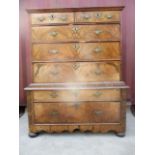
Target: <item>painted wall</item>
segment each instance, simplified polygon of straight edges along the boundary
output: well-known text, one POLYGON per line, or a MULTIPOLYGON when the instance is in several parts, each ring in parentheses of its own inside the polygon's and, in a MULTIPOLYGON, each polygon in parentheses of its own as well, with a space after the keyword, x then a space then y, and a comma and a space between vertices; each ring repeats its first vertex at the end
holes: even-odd
POLYGON ((134 0, 20 0, 20 14, 19 18, 20 22, 19 45, 20 43, 19 51, 20 61, 19 59, 20 67, 20 74, 19 72, 20 80, 19 97, 20 104, 21 106, 26 105, 26 95, 23 89, 25 87, 29 84, 31 80, 31 76, 29 72, 28 73, 29 68, 27 64, 29 63, 29 59, 28 59, 27 55, 29 55, 30 49, 28 42, 30 35, 29 37, 29 32, 28 25, 29 27, 28 15, 26 11, 26 9, 37 9, 64 8, 77 8, 86 7, 117 6, 125 6, 124 10, 123 11, 122 23, 123 37, 123 49, 124 53, 123 58, 123 74, 124 80, 130 87, 128 98, 132 101, 133 105, 134 103, 135 93, 134 89, 135 89, 134 79, 135 73, 134 75, 135 67, 135 36, 134 38, 135 33, 134 24, 135 26, 134 11, 135 7, 134 2, 135 4, 134 0))

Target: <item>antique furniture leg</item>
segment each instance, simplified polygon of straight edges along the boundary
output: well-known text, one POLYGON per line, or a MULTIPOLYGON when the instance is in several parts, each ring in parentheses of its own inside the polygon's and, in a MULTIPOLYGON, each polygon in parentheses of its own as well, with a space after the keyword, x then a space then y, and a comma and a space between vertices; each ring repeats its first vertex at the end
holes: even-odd
POLYGON ((119 137, 124 137, 125 136, 125 132, 119 132, 115 134, 119 137))
POLYGON ((29 137, 33 138, 38 136, 40 134, 36 133, 29 132, 29 137))

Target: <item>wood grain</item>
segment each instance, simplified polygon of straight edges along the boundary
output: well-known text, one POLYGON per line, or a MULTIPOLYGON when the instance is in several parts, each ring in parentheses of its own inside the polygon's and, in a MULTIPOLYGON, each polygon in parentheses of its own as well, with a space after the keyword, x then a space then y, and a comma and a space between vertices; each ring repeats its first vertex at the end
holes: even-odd
POLYGON ((89 12, 79 12, 75 13, 75 21, 78 22, 95 22, 97 23, 104 22, 108 23, 106 22, 119 22, 120 20, 120 12, 118 11, 93 11, 89 12))
POLYGON ((51 12, 53 13, 43 13, 31 14, 31 23, 34 24, 38 24, 43 25, 41 24, 46 24, 50 23, 48 24, 63 23, 73 23, 74 21, 74 14, 72 13, 57 13, 51 12))
POLYGON ((85 25, 79 26, 81 25, 71 26, 47 26, 41 27, 35 26, 37 27, 32 27, 32 41, 35 42, 52 42, 69 41, 78 41, 76 40, 83 41, 90 41, 94 40, 107 41, 119 41, 120 39, 120 34, 119 25, 117 24, 109 25, 85 25))
POLYGON ((42 83, 49 82, 90 82, 113 81, 119 81, 121 77, 120 76, 120 62, 116 61, 112 61, 114 62, 89 62, 61 63, 34 63, 33 66, 33 81, 38 83, 38 82, 42 83))
MULTIPOLYGON (((31 96, 29 102, 31 122, 29 126, 30 128, 29 132, 38 132, 42 131, 53 132, 61 132, 65 130, 72 132, 77 129, 83 132, 83 131, 90 130, 94 132, 104 132, 116 129, 115 132, 125 132, 125 104, 126 98, 125 93, 126 93, 124 85, 114 85, 110 87, 99 86, 100 83, 105 82, 113 83, 122 80, 121 64, 122 50, 122 46, 120 15, 115 9, 109 8, 101 14, 93 8, 85 11, 76 9, 70 10, 69 8, 70 13, 74 14, 74 21, 68 21, 62 24, 59 20, 61 15, 63 15, 63 10, 58 13, 58 9, 53 9, 58 16, 55 23, 47 23, 48 18, 47 13, 51 14, 52 10, 42 10, 39 14, 38 10, 29 10, 29 14, 37 14, 40 16, 31 18, 41 22, 42 23, 31 24, 32 38, 32 71, 33 83, 38 87, 29 87, 30 92, 28 96, 31 96), (69 83, 77 83, 73 85, 76 86, 83 82, 83 86, 74 87, 77 89, 72 89, 73 87, 66 89, 69 83), (60 54, 61 52, 63 57, 50 57, 49 54, 54 55, 60 54), (93 90, 90 83, 94 83, 93 90), (71 51, 70 44, 74 47, 71 51), (45 85, 41 87, 40 82, 45 85), (91 21, 81 21, 86 19, 91 21), (103 53, 104 49, 107 53, 103 53), (55 61, 59 58, 58 62, 55 61), (44 49, 46 49, 44 54, 44 49)), ((64 10, 64 14, 68 11, 64 10)))
POLYGON ((80 60, 78 61, 95 60, 109 60, 113 59, 120 60, 121 55, 120 54, 120 46, 119 42, 107 42, 103 43, 71 43, 59 44, 61 43, 55 44, 33 44, 32 47, 32 60, 35 61, 69 61, 73 60, 75 61, 80 60))
POLYGON ((77 102, 67 102, 65 103, 35 103, 34 106, 34 119, 35 123, 60 123, 62 124, 67 123, 113 123, 119 123, 120 119, 120 103, 118 102, 93 102, 85 102, 81 103, 77 102), (95 107, 94 105, 95 103, 95 107))
POLYGON ((21 0, 23 1, 19 1, 20 7, 20 47, 21 45, 20 52, 21 54, 20 61, 20 105, 26 106, 26 101, 25 96, 24 87, 31 83, 32 81, 30 76, 28 67, 30 63, 31 62, 26 59, 29 59, 29 47, 28 49, 29 44, 26 42, 29 42, 29 33, 27 33, 27 32, 29 28, 28 18, 26 10, 31 9, 39 10, 42 9, 60 8, 64 9, 65 8, 77 8, 80 12, 81 8, 85 8, 82 11, 86 8, 95 7, 103 7, 102 9, 108 10, 107 9, 106 7, 112 6, 111 7, 110 9, 117 10, 118 6, 125 6, 125 7, 122 13, 123 15, 122 27, 123 33, 123 51, 125 51, 123 54, 123 60, 124 64, 123 71, 124 79, 130 87, 131 88, 129 91, 128 97, 134 104, 134 39, 134 22, 135 24, 134 15, 134 0, 102 0, 91 0, 87 1, 79 0, 78 1, 72 0, 62 0, 52 1, 48 0, 44 1, 40 0, 21 0))
POLYGON ((77 89, 64 90, 60 90, 44 91, 33 91, 33 101, 36 102, 57 102, 74 101, 120 101, 121 99, 121 94, 120 89, 99 89, 101 90, 95 89, 82 89, 82 90, 77 88, 77 89))

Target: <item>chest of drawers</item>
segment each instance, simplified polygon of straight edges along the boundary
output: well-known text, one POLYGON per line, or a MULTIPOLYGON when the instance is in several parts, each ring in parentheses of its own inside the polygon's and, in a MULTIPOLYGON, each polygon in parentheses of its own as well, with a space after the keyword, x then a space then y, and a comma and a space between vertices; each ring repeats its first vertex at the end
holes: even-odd
POLYGON ((120 136, 124 136, 125 130, 125 113, 126 91, 128 88, 122 80, 122 63, 121 36, 121 24, 120 26, 121 12, 122 8, 88 8, 84 9, 69 9, 33 10, 29 10, 31 26, 31 58, 32 78, 32 83, 24 89, 27 90, 27 99, 29 122, 29 135, 32 137, 43 131, 51 133, 52 132, 61 132, 65 131, 72 132, 76 130, 97 132, 103 132, 114 131, 120 136))

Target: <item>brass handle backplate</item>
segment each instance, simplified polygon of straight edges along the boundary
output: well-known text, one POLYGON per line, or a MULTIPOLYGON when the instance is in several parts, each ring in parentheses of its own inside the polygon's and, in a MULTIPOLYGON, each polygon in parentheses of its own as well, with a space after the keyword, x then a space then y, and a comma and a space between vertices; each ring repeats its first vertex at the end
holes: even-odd
POLYGON ((54 70, 50 72, 53 76, 60 74, 59 73, 59 71, 55 70, 54 70))
POLYGON ((95 53, 100 53, 102 50, 102 48, 98 47, 97 46, 94 50, 95 53))
POLYGON ((103 93, 98 91, 94 93, 93 96, 98 97, 100 97, 102 94, 103 93))
POLYGON ((95 34, 98 35, 99 35, 104 31, 100 30, 95 30, 95 34))
POLYGON ((102 73, 103 72, 99 69, 96 69, 95 72, 96 75, 101 75, 102 73))
POLYGON ((48 53, 53 54, 58 54, 60 52, 58 50, 54 49, 53 50, 49 50, 48 53))
POLYGON ((49 35, 55 37, 58 35, 58 32, 54 31, 50 32, 49 31, 49 35))
POLYGON ((50 115, 54 116, 58 116, 59 114, 59 112, 57 111, 53 111, 49 113, 51 114, 50 115))
POLYGON ((95 110, 94 113, 96 116, 103 115, 103 111, 99 110, 95 110))
POLYGON ((86 20, 90 19, 90 15, 86 14, 82 17, 86 20))
POLYGON ((63 21, 66 21, 67 20, 67 16, 65 15, 63 16, 62 16, 59 18, 63 21))
POLYGON ((50 93, 50 96, 53 98, 57 98, 58 96, 59 95, 55 92, 51 92, 53 93, 50 93))
POLYGON ((111 19, 113 16, 109 14, 110 15, 105 16, 109 19, 111 19))
POLYGON ((45 17, 38 17, 38 19, 41 23, 42 22, 45 20, 45 17))

